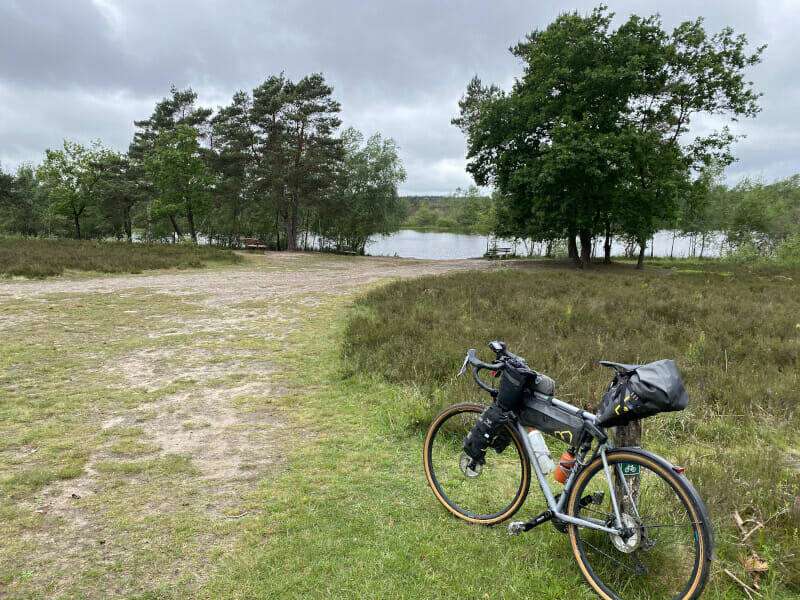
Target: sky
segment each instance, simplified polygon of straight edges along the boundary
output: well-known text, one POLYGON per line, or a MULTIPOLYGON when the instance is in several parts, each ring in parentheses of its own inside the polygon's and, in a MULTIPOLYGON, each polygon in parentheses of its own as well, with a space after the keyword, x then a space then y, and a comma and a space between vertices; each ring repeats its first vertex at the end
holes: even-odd
MULTIPOLYGON (((0 167, 11 173, 22 163, 40 164, 46 148, 60 147, 64 139, 86 143, 95 139, 118 151, 126 151, 135 130, 133 121, 149 118, 156 103, 169 94, 171 86, 198 92, 198 105, 217 109, 228 104, 236 90, 250 91, 270 76, 282 73, 296 81, 311 73, 322 73, 342 107, 343 127, 354 127, 368 136, 376 132, 397 142, 408 179, 399 187, 402 195, 448 194, 473 184, 465 169, 466 139, 449 121, 458 114, 458 103, 473 75, 509 91, 523 66, 507 49, 533 30, 543 29, 563 11, 589 13, 599 3, 581 0, 559 2, 488 0, 225 0, 0 0, 0 167)), ((633 13, 645 17, 658 12, 667 31, 684 21, 702 17, 710 34, 729 26, 746 35, 752 49, 767 43, 762 62, 745 73, 761 97, 762 112, 756 117, 731 124, 734 133, 746 136, 732 148, 739 160, 726 170, 726 183, 733 185, 745 177, 771 182, 800 172, 800 0, 629 0, 606 2, 618 25, 633 13)), ((718 119, 696 119, 695 131, 700 133, 727 123, 718 119)))

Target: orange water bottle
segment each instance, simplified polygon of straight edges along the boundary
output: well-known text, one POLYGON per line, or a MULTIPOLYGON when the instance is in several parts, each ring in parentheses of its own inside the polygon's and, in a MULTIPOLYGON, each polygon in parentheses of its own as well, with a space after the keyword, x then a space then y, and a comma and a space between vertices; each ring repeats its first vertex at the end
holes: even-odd
POLYGON ((566 481, 569 475, 575 460, 575 454, 568 450, 563 453, 558 461, 558 465, 553 474, 555 480, 563 485, 566 481))

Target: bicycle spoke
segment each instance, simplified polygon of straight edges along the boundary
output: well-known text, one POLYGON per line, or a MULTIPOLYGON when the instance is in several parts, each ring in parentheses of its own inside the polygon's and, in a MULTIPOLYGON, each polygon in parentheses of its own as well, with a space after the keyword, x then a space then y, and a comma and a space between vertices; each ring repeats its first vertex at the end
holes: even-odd
POLYGON ((681 487, 686 485, 674 476, 667 465, 662 466, 644 457, 640 462, 634 452, 619 451, 625 458, 615 458, 612 450, 608 460, 612 472, 619 473, 630 464, 635 474, 609 483, 602 463, 598 461, 588 468, 590 474, 581 478, 572 498, 582 498, 587 494, 606 493, 605 499, 600 505, 584 506, 571 499, 572 515, 586 520, 597 518, 607 521, 614 518, 609 494, 615 491, 625 535, 616 535, 579 527, 570 529, 577 558, 584 566, 583 572, 598 594, 629 600, 672 600, 696 596, 708 575, 708 554, 701 551, 705 538, 702 531, 708 524, 691 512, 690 497, 682 494, 681 487), (639 515, 649 515, 640 520, 639 515))
POLYGON ((635 575, 636 571, 630 567, 626 565, 612 556, 604 552, 597 547, 585 540, 582 540, 582 543, 588 546, 606 558, 617 564, 625 569, 631 573, 635 575))

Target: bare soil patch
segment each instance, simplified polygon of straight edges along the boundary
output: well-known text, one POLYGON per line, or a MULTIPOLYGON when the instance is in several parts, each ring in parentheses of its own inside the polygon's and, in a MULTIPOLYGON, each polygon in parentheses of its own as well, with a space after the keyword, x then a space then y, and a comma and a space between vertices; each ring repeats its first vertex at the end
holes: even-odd
MULTIPOLYGON (((285 394, 302 394, 302 390, 290 389, 260 345, 287 344, 302 328, 304 321, 336 296, 354 294, 364 285, 382 281, 469 269, 492 269, 495 264, 480 260, 437 261, 309 255, 301 253, 248 254, 245 265, 214 270, 90 278, 0 282, 0 299, 23 301, 31 310, 3 321, 0 329, 25 327, 65 302, 100 294, 124 300, 137 294, 162 295, 175 300, 175 311, 164 311, 149 321, 129 326, 130 334, 144 341, 134 350, 110 359, 98 351, 93 372, 103 372, 109 390, 125 389, 144 399, 132 407, 87 412, 85 419, 108 436, 105 444, 93 451, 80 476, 50 485, 17 506, 42 521, 24 535, 24 548, 13 560, 31 573, 29 591, 44 590, 53 595, 76 593, 91 598, 136 594, 158 586, 185 585, 189 590, 202 583, 214 553, 236 545, 236 535, 222 534, 230 520, 257 514, 262 509, 246 506, 247 494, 265 481, 281 461, 284 441, 314 434, 299 430, 278 400, 285 394), (184 520, 204 530, 187 536, 173 534, 184 520), (137 441, 127 455, 123 449, 126 434, 137 441), (92 584, 87 569, 102 579, 92 584), (190 303, 192 313, 177 309, 190 303)), ((119 327, 138 316, 138 306, 119 313, 119 327)), ((99 349, 110 340, 97 339, 99 349)), ((18 448, 15 455, 34 449, 18 448)))

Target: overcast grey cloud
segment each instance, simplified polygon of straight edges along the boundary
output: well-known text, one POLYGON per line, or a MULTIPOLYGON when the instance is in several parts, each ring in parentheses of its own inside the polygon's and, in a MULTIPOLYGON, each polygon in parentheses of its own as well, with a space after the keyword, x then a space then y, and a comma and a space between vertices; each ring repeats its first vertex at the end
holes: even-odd
MULTIPOLYGON (((464 168, 465 140, 449 120, 458 113, 457 103, 473 74, 508 90, 522 67, 507 49, 534 29, 546 27, 560 12, 576 10, 587 14, 596 2, 549 3, 495 0, 360 2, 354 1, 170 0, 0 0, 0 164, 9 172, 24 162, 41 162, 45 148, 59 146, 64 138, 85 142, 94 139, 119 150, 126 150, 134 131, 133 120, 149 117, 156 102, 169 93, 170 86, 191 87, 199 94, 199 104, 215 108, 227 104, 237 89, 251 90, 269 76, 283 72, 293 80, 321 71, 342 105, 342 121, 368 135, 377 131, 397 141, 409 177, 400 192, 410 194, 447 193, 472 183, 464 168)), ((800 0, 670 1, 629 0, 607 3, 620 22, 632 14, 661 14, 666 29, 702 15, 710 33, 729 25, 747 36, 753 47, 768 43, 763 62, 748 73, 757 91, 763 92, 761 115, 734 125, 734 132, 748 136, 733 148, 740 160, 728 169, 728 181, 733 184, 745 175, 770 180, 800 172, 800 135, 797 108, 800 103, 800 81, 796 64, 800 51, 800 0)), ((717 127, 721 122, 706 120, 697 127, 717 127)))

